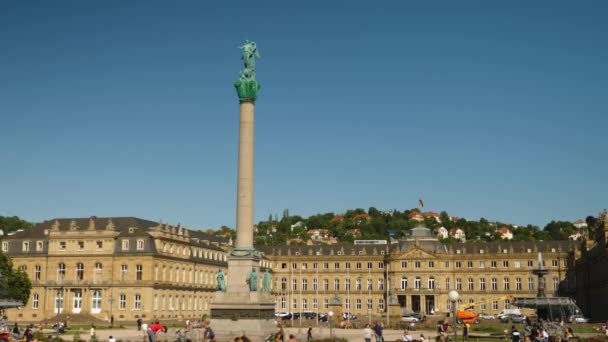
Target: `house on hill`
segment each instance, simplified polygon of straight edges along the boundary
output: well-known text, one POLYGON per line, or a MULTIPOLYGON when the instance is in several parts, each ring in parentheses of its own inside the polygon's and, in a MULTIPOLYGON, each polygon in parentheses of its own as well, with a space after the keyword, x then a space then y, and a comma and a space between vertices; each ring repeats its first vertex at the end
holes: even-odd
POLYGON ((460 228, 455 227, 455 228, 450 229, 449 234, 449 235, 455 239, 463 242, 466 241, 465 231, 460 228))
POLYGON ((448 230, 444 227, 443 226, 436 228, 435 231, 436 236, 440 239, 444 239, 448 238, 449 235, 448 230))
POLYGON ((500 234, 502 239, 511 240, 513 237, 513 235, 511 231, 508 227, 504 226, 502 226, 502 227, 498 229, 498 233, 500 234))
POLYGON ((424 217, 436 219, 434 220, 439 223, 441 222, 440 215, 439 213, 430 211, 422 214, 423 216, 424 217))
POLYGON ((416 211, 413 211, 408 214, 408 219, 413 220, 419 221, 420 222, 424 221, 424 219, 423 215, 416 211))

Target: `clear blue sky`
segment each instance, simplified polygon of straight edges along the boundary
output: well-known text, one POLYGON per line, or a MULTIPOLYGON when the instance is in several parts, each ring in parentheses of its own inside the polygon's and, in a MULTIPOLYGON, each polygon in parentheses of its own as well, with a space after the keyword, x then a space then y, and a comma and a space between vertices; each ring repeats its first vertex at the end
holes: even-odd
POLYGON ((288 208, 292 214, 339 213, 349 208, 405 209, 415 207, 419 197, 425 201, 425 210, 444 211, 456 216, 544 226, 550 220, 573 220, 595 214, 608 205, 608 63, 608 1, 447 1, 443 2, 267 1, 0 1, 0 215, 16 215, 35 222, 57 217, 132 216, 204 228, 235 225, 238 121, 238 100, 232 84, 242 66, 238 46, 246 39, 256 40, 262 57, 256 65, 262 88, 256 107, 256 222, 288 208))

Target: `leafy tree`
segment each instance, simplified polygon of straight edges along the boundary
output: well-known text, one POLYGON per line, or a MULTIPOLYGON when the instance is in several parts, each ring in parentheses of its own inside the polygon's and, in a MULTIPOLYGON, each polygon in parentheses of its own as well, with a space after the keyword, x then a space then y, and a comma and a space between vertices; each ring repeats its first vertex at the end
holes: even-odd
POLYGON ((16 216, 10 217, 6 217, 0 216, 0 228, 5 236, 12 232, 16 231, 20 229, 26 230, 32 228, 33 224, 24 220, 23 220, 16 216))
POLYGON ((449 230, 452 226, 452 223, 448 214, 446 211, 441 211, 440 213, 440 217, 441 225, 447 229, 449 230))
POLYGON ((372 217, 380 217, 381 215, 380 211, 379 211, 374 207, 370 207, 368 210, 368 214, 372 217))
POLYGON ((19 270, 13 270, 12 260, 4 253, 0 253, 0 271, 2 275, 2 279, 0 282, 0 298, 5 298, 19 300, 26 304, 29 298, 32 286, 31 282, 27 275, 27 273, 19 270))
POLYGON ((575 232, 575 227, 571 222, 563 221, 552 221, 544 227, 544 231, 548 233, 552 240, 567 240, 569 236, 575 232))

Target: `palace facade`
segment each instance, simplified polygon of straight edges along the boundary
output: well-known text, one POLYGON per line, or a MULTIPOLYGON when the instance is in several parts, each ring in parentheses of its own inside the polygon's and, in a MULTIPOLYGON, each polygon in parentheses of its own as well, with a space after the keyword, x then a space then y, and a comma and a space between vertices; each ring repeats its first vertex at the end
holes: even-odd
POLYGON ((343 312, 350 312, 359 316, 376 315, 386 310, 388 305, 397 305, 401 312, 422 312, 428 314, 447 311, 452 307, 447 295, 450 290, 457 290, 460 295, 459 303, 477 303, 476 310, 494 314, 510 306, 513 297, 536 297, 538 281, 531 271, 539 266, 539 253, 542 253, 543 267, 550 271, 546 279, 547 296, 555 296, 560 291, 571 291, 575 285, 574 279, 568 279, 567 270, 572 267, 576 244, 566 241, 505 242, 441 244, 427 227, 412 228, 410 237, 393 244, 355 245, 349 244, 307 246, 286 246, 266 248, 265 252, 272 265, 274 294, 278 311, 312 311, 327 312, 337 292, 343 312))
POLYGON ((114 218, 57 219, 37 224, 30 230, 18 232, 2 239, 2 251, 12 257, 14 267, 26 271, 33 284, 29 302, 21 309, 7 310, 9 320, 26 321, 37 321, 54 319, 58 313, 69 315, 87 314, 106 321, 113 315, 116 321, 154 318, 199 317, 208 312, 217 285, 216 272, 220 269, 226 272, 227 262, 224 248, 228 241, 202 232, 130 217, 114 218))
MULTIPOLYGON (((362 318, 385 312, 389 306, 405 312, 422 312, 428 314, 449 311, 448 291, 455 290, 460 294, 459 303, 477 303, 476 311, 495 314, 509 306, 513 297, 535 297, 537 292, 537 278, 530 272, 539 266, 538 255, 542 254, 544 267, 550 271, 547 277, 547 294, 572 293, 576 284, 575 273, 571 272, 577 248, 573 241, 556 241, 469 243, 442 244, 426 227, 412 228, 410 237, 391 244, 379 240, 376 244, 351 244, 283 246, 259 248, 265 256, 260 263, 260 272, 269 268, 273 274, 271 292, 276 302, 276 311, 297 311, 329 312, 337 296, 341 311, 353 313, 362 318)), ((198 231, 136 218, 92 218, 56 219, 37 224, 31 230, 18 232, 2 239, 2 251, 11 256, 14 266, 27 272, 33 285, 29 301, 23 308, 6 311, 10 320, 30 321, 53 320, 59 313, 73 315, 86 314, 106 321, 113 315, 116 321, 152 318, 175 319, 207 315, 217 287, 216 272, 221 269, 230 281, 226 250, 230 247, 227 240, 198 231)))

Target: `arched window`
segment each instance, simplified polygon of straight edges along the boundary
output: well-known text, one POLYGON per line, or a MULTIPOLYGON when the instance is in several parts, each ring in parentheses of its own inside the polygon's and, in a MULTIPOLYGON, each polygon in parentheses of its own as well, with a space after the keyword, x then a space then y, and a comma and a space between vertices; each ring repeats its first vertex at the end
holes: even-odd
POLYGON ((408 281, 407 277, 402 277, 401 280, 401 289, 407 289, 408 285, 408 281))

